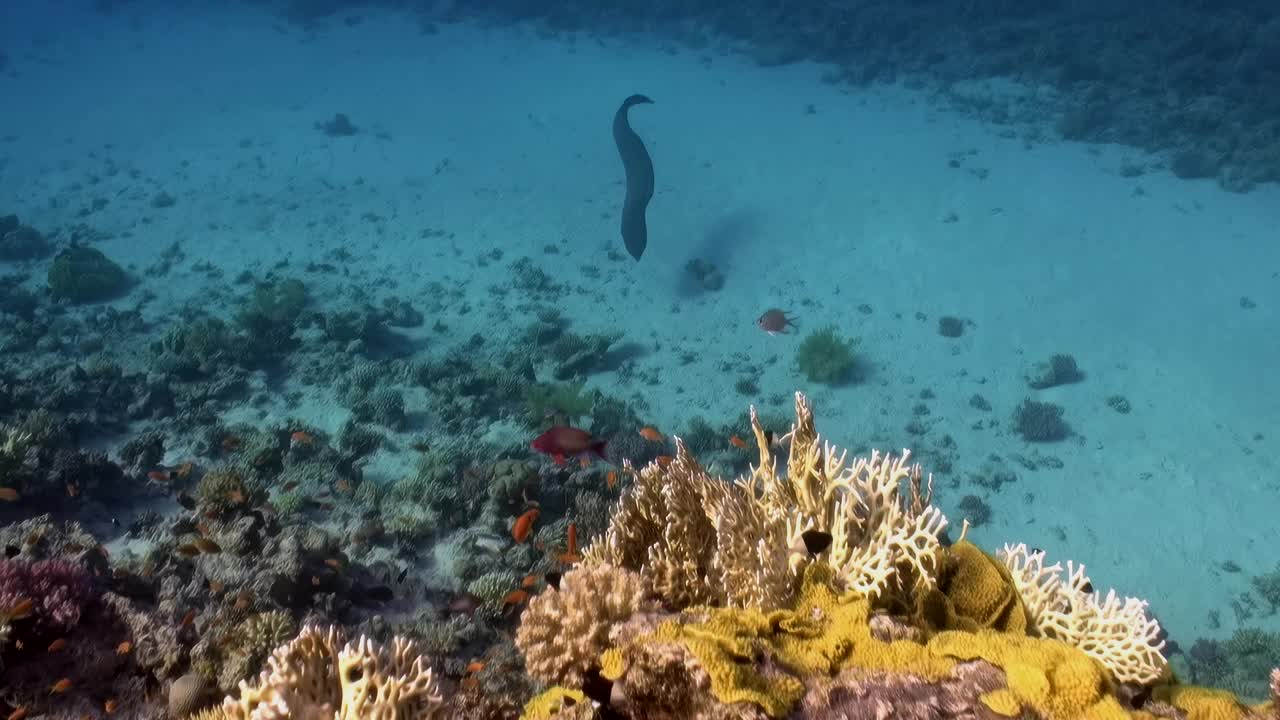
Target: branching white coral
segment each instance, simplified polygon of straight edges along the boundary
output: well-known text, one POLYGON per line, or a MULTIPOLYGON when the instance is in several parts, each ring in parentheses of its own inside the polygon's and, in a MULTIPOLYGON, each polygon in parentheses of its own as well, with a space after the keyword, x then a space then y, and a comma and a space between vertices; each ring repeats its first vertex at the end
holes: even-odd
POLYGON ((698 602, 716 601, 733 606, 780 607, 790 599, 809 556, 802 537, 807 530, 830 532, 833 542, 824 555, 836 570, 841 589, 863 594, 874 601, 887 593, 905 595, 933 584, 940 550, 939 535, 948 523, 942 513, 914 492, 909 500, 901 495, 904 484, 919 482, 919 468, 908 464, 908 453, 848 459, 846 453, 820 441, 807 399, 796 393, 797 420, 789 435, 790 449, 786 474, 778 474, 771 446, 753 408, 752 423, 759 450, 759 462, 748 475, 729 483, 708 476, 679 439, 675 459, 664 467, 654 462, 637 474, 632 492, 624 497, 604 539, 588 550, 588 559, 640 571, 653 590, 678 607, 698 602))
POLYGON ((1120 597, 1112 589, 1102 598, 1094 591, 1083 565, 1067 561, 1065 580, 1061 563, 1045 565, 1043 551, 1030 551, 1025 544, 1005 545, 997 555, 1009 569, 1034 626, 1041 635, 1075 645, 1109 669, 1119 681, 1145 684, 1154 682, 1165 674, 1168 663, 1160 651, 1164 648, 1159 624, 1147 611, 1148 602, 1136 598, 1120 597))
POLYGON ((293 641, 274 650, 256 684, 241 681, 239 698, 226 697, 221 708, 229 720, 357 720, 407 718, 430 720, 443 717, 443 700, 431 671, 410 641, 396 636, 389 648, 381 647, 364 637, 343 646, 340 629, 307 627, 293 641))

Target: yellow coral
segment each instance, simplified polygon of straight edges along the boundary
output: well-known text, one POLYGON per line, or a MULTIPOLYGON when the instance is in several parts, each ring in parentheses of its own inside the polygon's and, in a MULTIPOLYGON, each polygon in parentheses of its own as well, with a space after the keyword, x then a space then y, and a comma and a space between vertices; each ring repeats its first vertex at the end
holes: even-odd
POLYGON ((520 720, 547 720, 555 716, 565 705, 566 701, 573 703, 585 703, 585 696, 581 691, 558 686, 554 686, 527 701, 523 709, 520 720))
MULTIPOLYGON (((930 651, 939 656, 967 660, 982 659, 1004 669, 1009 692, 1020 705, 1033 709, 1049 718, 1088 718, 1094 720, 1129 718, 1128 714, 1116 700, 1110 675, 1098 662, 1077 648, 1060 641, 987 631, 976 632, 948 631, 933 637, 928 645, 930 651)), ((1003 700, 1006 708, 1010 698, 1004 696, 1003 700)))
POLYGON ((1001 563, 967 541, 962 540, 947 548, 941 557, 941 565, 936 588, 920 595, 916 613, 923 623, 941 629, 976 631, 980 629, 990 629, 1025 635, 1028 625, 1027 613, 1008 569, 1001 563))
POLYGON ((681 620, 662 623, 652 635, 637 642, 674 643, 684 646, 710 678, 712 694, 722 703, 751 702, 773 717, 785 716, 805 693, 804 677, 831 676, 846 668, 909 672, 928 679, 942 679, 954 665, 951 660, 929 653, 923 645, 907 641, 883 642, 872 637, 869 623, 870 607, 866 598, 855 594, 840 598, 832 587, 834 572, 827 564, 810 564, 794 608, 769 612, 747 608, 703 608, 692 611, 681 620), (767 657, 772 670, 763 673, 758 662, 767 657))
POLYGON ((1187 713, 1187 720, 1241 720, 1247 716, 1247 710, 1234 694, 1226 691, 1186 685, 1168 685, 1155 688, 1152 695, 1153 699, 1165 702, 1187 713))
POLYGON ((1016 695, 1006 688, 982 694, 979 698, 979 701, 994 712, 1005 717, 1018 717, 1022 712, 1022 707, 1016 695))

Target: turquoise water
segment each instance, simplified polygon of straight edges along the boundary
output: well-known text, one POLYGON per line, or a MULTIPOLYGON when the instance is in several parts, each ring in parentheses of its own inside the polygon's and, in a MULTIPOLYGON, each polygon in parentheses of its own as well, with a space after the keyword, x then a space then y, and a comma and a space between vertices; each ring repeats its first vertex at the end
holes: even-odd
MULTIPOLYGON (((243 467, 248 498, 333 535, 362 592, 390 586, 393 602, 360 601, 336 619, 355 627, 375 613, 408 625, 489 573, 524 574, 475 548, 503 543, 523 500, 541 502, 547 543, 576 521, 585 547, 617 493, 606 477, 624 458, 646 462, 685 438, 710 468, 729 477, 746 469, 744 412, 754 405, 784 433, 796 390, 812 399, 823 435, 855 451, 910 449, 934 479, 940 508, 988 550, 1019 541, 1086 564, 1096 586, 1143 598, 1182 650, 1244 630, 1278 633, 1276 527, 1280 341, 1280 197, 1274 123, 1255 84, 1275 75, 1276 40, 1262 31, 1227 40, 1238 73, 1212 87, 1185 66, 1217 55, 1195 49, 1174 65, 1155 55, 1132 62, 1168 68, 1166 96, 1109 68, 1116 51, 1103 43, 1071 57, 976 44, 926 62, 927 31, 892 25, 902 42, 871 43, 851 24, 848 55, 789 38, 790 15, 759 23, 780 28, 767 43, 716 8, 683 8, 680 18, 532 7, 527 19, 500 4, 419 12, 381 7, 120 3, 89 7, 14 3, 0 11, 0 216, 15 214, 4 243, 0 421, 33 433, 38 450, 8 470, 19 500, 0 505, 2 524, 46 514, 80 523, 115 556, 141 563, 174 539, 165 530, 210 472, 243 467), (628 255, 619 232, 626 180, 610 126, 620 102, 638 92, 654 99, 629 111, 656 174, 643 257, 628 255), (528 444, 554 423, 578 426, 609 442, 606 458, 555 466, 528 444), (849 342, 856 362, 826 378, 807 373, 799 350, 813 331, 849 342), (533 480, 486 506, 481 471, 499 459, 527 462, 533 480), (1067 427, 1028 441, 1016 417, 1024 401, 1055 404, 1067 427), (60 289, 59 267, 73 247, 96 250, 69 282, 114 285, 102 258, 124 271, 119 287, 60 289), (55 455, 103 452, 102 466, 69 476, 55 455), (768 309, 787 310, 797 326, 774 336, 756 324, 768 309), (1054 355, 1070 355, 1079 373, 1044 374, 1054 355), (371 513, 385 526, 386 540, 363 541, 371 513), (1204 109, 1194 117, 1167 112, 1163 103, 1204 109), (636 439, 650 425, 662 442, 636 439)), ((967 16, 975 28, 1022 28, 1055 15, 967 16)), ((1259 29, 1276 26, 1266 9, 1230 9, 1259 29)), ((281 604, 261 580, 249 583, 261 611, 281 604)), ((245 571, 217 570, 236 588, 245 571)))

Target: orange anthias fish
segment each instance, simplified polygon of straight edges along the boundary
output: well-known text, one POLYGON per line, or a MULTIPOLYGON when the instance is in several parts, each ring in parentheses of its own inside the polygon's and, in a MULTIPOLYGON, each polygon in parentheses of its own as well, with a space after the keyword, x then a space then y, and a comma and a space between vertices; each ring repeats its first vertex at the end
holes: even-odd
POLYGON ((569 523, 567 530, 567 549, 565 553, 559 556, 559 561, 565 564, 572 565, 578 563, 581 559, 578 553, 577 535, 575 523, 569 523))
POLYGON ((20 499, 20 495, 17 490, 9 487, 0 487, 0 501, 15 502, 20 499))
POLYGON ((729 438, 729 443, 734 447, 741 449, 747 449, 748 445, 743 439, 736 435, 734 435, 729 438))
POLYGON ((661 432, 652 426, 645 426, 639 430, 640 436, 651 442, 659 443, 664 442, 664 437, 661 432))
POLYGON ((535 508, 527 511, 518 518, 512 528, 512 535, 517 544, 521 544, 525 542, 532 530, 533 524, 540 514, 539 510, 535 508))
POLYGON ((310 434, 304 431, 299 430, 292 433, 290 437, 291 444, 298 445, 311 445, 315 438, 310 434))
POLYGON ((552 457, 556 464, 563 465, 567 457, 574 457, 590 451, 603 459, 607 441, 594 439, 588 431, 566 426, 555 426, 530 442, 532 449, 552 457))
POLYGON ((606 482, 608 489, 613 489, 617 485, 618 479, 618 474, 616 470, 609 470, 606 476, 606 482))

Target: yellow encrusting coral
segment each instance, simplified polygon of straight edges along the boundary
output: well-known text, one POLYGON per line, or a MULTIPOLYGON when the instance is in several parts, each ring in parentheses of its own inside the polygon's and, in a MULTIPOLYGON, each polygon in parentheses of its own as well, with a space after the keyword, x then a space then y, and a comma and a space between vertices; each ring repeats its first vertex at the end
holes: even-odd
MULTIPOLYGON (((969 660, 982 659, 1004 670, 1009 691, 1021 706, 1032 709, 1050 719, 1093 718, 1127 718, 1128 714, 1116 699, 1110 675, 1100 664, 1077 648, 1059 641, 984 630, 979 632, 947 631, 930 638, 928 650, 937 656, 969 660)), ((1006 708, 1010 697, 1001 696, 1006 708)))
POLYGON ((1027 612, 1009 571, 1004 565, 967 541, 961 540, 948 548, 940 555, 940 566, 936 586, 917 597, 916 619, 926 626, 938 629, 975 631, 983 628, 1025 634, 1028 627, 1027 612))
POLYGON ((1242 720, 1248 716, 1248 709, 1241 704, 1236 696, 1228 691, 1185 685, 1158 686, 1152 693, 1153 699, 1165 702, 1185 712, 1188 720, 1242 720))
POLYGON ((955 663, 929 653, 923 645, 907 641, 882 642, 872 636, 869 623, 870 607, 866 599, 858 596, 839 597, 834 590, 834 570, 818 562, 808 567, 794 607, 770 612, 748 608, 695 608, 676 620, 665 621, 653 633, 634 642, 678 644, 694 657, 710 678, 712 694, 724 704, 747 702, 760 706, 772 717, 784 716, 806 692, 804 677, 829 676, 848 668, 908 672, 931 680, 945 676, 955 663), (771 670, 763 673, 760 662, 767 657, 771 670))
POLYGON ((558 686, 553 686, 528 701, 523 708, 520 720, 547 720, 553 717, 568 703, 585 703, 585 696, 581 691, 558 686))

